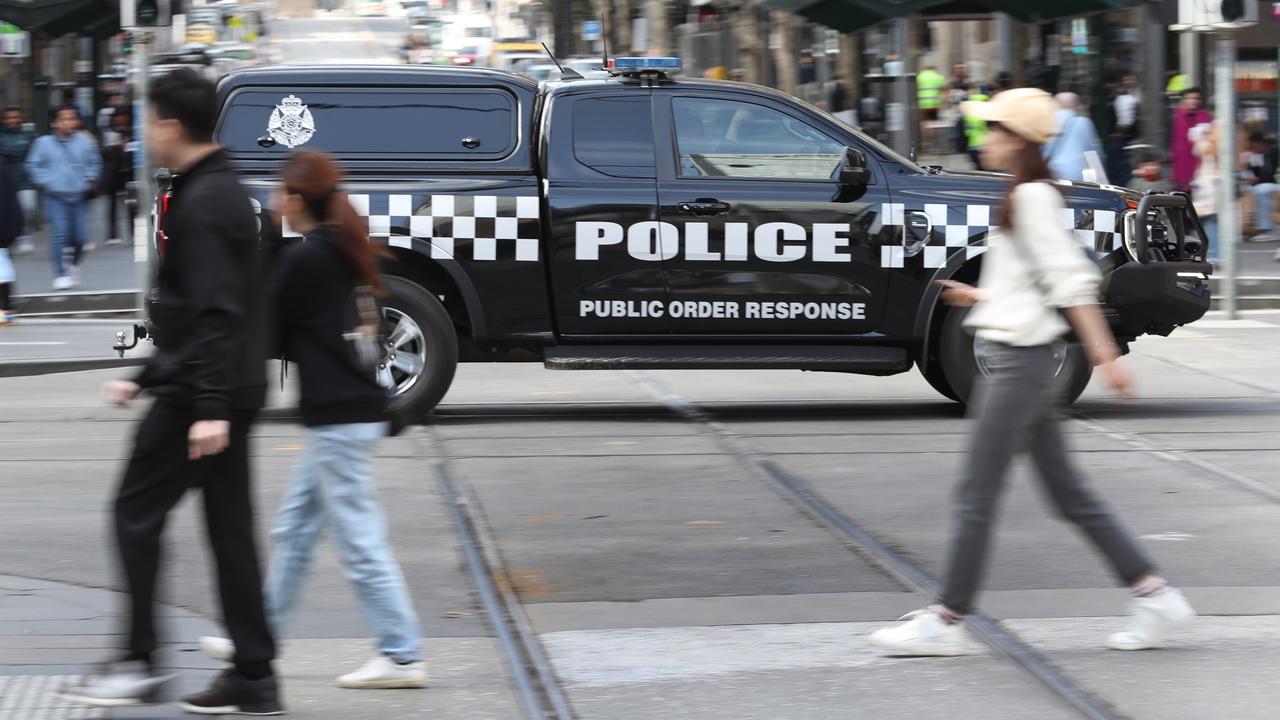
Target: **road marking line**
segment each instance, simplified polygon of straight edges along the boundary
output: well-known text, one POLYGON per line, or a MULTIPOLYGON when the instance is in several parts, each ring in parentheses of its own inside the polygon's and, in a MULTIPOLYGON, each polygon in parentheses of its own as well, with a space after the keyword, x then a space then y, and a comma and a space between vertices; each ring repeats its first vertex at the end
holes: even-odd
POLYGON ((0 341, 0 346, 60 346, 69 344, 65 341, 0 341))

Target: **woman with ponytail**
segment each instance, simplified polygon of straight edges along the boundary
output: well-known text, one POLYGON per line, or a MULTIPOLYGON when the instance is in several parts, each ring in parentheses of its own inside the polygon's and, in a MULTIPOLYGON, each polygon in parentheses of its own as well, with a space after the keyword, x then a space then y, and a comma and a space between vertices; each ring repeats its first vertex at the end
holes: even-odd
MULTIPOLYGON (((290 614, 299 599, 316 544, 326 525, 332 525, 343 564, 364 612, 376 629, 378 656, 359 669, 337 679, 341 688, 421 687, 427 682, 421 654, 421 628, 398 564, 387 542, 385 520, 376 496, 371 458, 377 441, 388 433, 387 391, 377 383, 372 370, 353 357, 350 331, 353 299, 376 306, 372 298, 385 294, 377 263, 380 247, 369 243, 366 226, 339 187, 343 177, 337 164, 324 152, 295 152, 284 168, 277 206, 290 227, 304 238, 280 253, 271 285, 279 344, 286 360, 297 364, 300 377, 300 409, 307 432, 306 449, 272 531, 274 545, 264 591, 267 611, 278 637, 282 637, 290 614)), ((200 642, 206 654, 227 660, 235 654, 228 640, 207 637, 200 642)))
POLYGON ((1042 90, 1026 88, 1004 91, 989 102, 963 104, 965 114, 987 121, 988 141, 982 149, 984 166, 1013 176, 999 216, 1000 233, 990 237, 977 288, 947 279, 941 299, 952 306, 971 307, 964 324, 986 346, 990 376, 981 378, 969 405, 973 426, 964 477, 957 491, 956 527, 940 604, 907 614, 898 625, 877 630, 868 638, 872 645, 895 655, 959 655, 968 652, 962 621, 973 609, 988 560, 991 535, 1009 467, 1018 454, 1030 454, 1047 496, 1062 516, 1078 527, 1130 592, 1131 624, 1107 638, 1107 646, 1120 651, 1153 648, 1195 615, 1183 594, 1158 575, 1154 564, 1123 524, 1092 491, 1069 456, 1058 416, 1062 388, 1054 381, 1058 365, 1054 347, 1071 329, 1111 389, 1124 398, 1132 393, 1132 378, 1119 362, 1120 351, 1098 305, 1100 272, 1058 220, 1066 206, 1042 155, 1042 146, 1054 135, 1056 102, 1042 90))

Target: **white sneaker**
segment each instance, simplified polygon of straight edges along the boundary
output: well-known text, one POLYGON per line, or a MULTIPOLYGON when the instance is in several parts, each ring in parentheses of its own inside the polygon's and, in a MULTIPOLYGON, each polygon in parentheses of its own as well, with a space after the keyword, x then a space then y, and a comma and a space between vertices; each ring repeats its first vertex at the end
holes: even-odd
POLYGON ((1106 642, 1109 648, 1119 650, 1140 650, 1152 648, 1166 639, 1175 629, 1186 624, 1195 617, 1195 611, 1179 590, 1169 587, 1151 596, 1131 598, 1130 605, 1132 620, 1129 628, 1111 635, 1106 642))
POLYGON ((233 661, 235 654, 235 646, 229 639, 220 637, 204 636, 199 638, 198 645, 201 651, 207 656, 212 659, 229 663, 233 661))
POLYGON ((87 253, 96 250, 96 242, 92 241, 88 241, 83 244, 83 252, 87 253))
POLYGON ((425 686, 427 682, 425 663, 416 662, 405 665, 400 665, 385 656, 380 655, 367 663, 358 670, 338 678, 337 683, 341 688, 362 689, 420 688, 425 686))
POLYGON ((56 291, 61 290, 67 290, 73 288, 73 281, 71 277, 66 275, 55 277, 51 288, 56 291))
POLYGON ((914 611, 902 617, 899 625, 874 631, 868 638, 870 644, 895 655, 922 656, 955 656, 969 654, 969 649, 962 623, 948 623, 932 610, 924 609, 914 611))
POLYGON ((112 237, 105 241, 106 246, 118 246, 124 244, 124 239, 112 237))
POLYGON ((27 254, 34 251, 34 242, 32 237, 28 235, 18 237, 14 247, 14 253, 20 255, 27 254))
POLYGON ((154 675, 141 661, 104 663, 95 673, 84 678, 78 684, 64 688, 60 694, 63 698, 76 703, 107 708, 125 707, 157 703, 158 699, 158 690, 175 675, 154 675))
POLYGON ((81 268, 77 265, 71 265, 69 274, 72 288, 77 288, 81 286, 82 282, 81 268))

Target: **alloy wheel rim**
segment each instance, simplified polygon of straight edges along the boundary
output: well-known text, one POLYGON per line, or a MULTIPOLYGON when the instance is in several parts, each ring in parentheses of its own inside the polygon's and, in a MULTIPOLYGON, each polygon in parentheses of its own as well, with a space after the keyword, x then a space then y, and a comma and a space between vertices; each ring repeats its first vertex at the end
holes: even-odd
POLYGON ((392 395, 399 396, 407 392, 417 384, 426 371, 426 360, 427 342, 425 334, 415 320, 405 313, 390 307, 384 307, 383 312, 387 330, 386 349, 377 369, 376 378, 379 384, 392 391, 392 395))

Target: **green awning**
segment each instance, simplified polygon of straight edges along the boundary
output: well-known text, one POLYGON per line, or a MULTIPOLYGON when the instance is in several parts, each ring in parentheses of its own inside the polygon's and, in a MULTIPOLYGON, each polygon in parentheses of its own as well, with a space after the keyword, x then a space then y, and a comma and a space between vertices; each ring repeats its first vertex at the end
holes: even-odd
POLYGON ((67 33, 76 32, 102 36, 112 34, 119 30, 119 5, 108 0, 0 0, 0 20, 11 23, 26 31, 42 33, 51 37, 57 37, 67 33))
POLYGON ((765 7, 795 13, 811 21, 841 32, 854 32, 884 21, 919 13, 926 16, 967 15, 1004 12, 1024 22, 1038 22, 1102 12, 1135 8, 1143 4, 1144 0, 1055 0, 1049 2, 1025 0, 760 0, 765 7))

